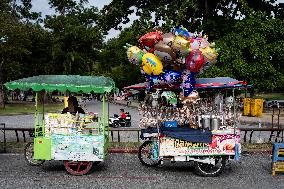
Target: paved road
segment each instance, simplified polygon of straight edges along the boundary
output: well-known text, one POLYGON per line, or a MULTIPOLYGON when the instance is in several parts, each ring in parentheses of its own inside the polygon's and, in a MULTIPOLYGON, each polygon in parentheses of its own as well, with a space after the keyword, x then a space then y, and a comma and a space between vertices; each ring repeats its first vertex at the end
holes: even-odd
POLYGON ((26 188, 24 189, 35 188, 57 189, 64 188, 129 188, 133 189, 138 188, 173 188, 180 189, 191 188, 189 189, 201 188, 212 189, 210 188, 228 189, 248 188, 257 189, 284 189, 284 174, 271 177, 270 163, 271 161, 269 155, 253 155, 243 156, 241 163, 234 162, 226 168, 221 176, 214 178, 207 178, 196 176, 191 163, 171 163, 167 162, 159 167, 155 168, 150 168, 142 166, 134 154, 110 154, 106 161, 95 168, 93 172, 88 175, 82 176, 72 176, 67 174, 62 163, 58 161, 50 161, 45 163, 39 167, 35 167, 27 165, 22 154, 0 154, 0 188, 3 189, 26 188))

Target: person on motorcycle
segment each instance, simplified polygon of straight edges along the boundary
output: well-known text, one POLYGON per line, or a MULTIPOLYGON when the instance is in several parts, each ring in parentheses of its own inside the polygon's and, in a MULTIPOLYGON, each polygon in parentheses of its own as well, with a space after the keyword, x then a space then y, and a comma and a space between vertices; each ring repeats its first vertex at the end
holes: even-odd
POLYGON ((124 113, 124 109, 120 109, 120 118, 125 119, 126 119, 127 116, 125 112, 124 113))

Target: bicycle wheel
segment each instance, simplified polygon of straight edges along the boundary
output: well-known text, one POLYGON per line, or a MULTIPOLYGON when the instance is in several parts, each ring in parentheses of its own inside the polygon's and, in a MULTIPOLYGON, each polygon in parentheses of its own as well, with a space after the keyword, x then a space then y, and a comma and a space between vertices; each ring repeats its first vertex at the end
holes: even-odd
POLYGON ((153 159, 153 152, 154 142, 152 141, 145 141, 139 148, 138 157, 140 161, 143 165, 151 167, 158 166, 161 162, 162 161, 153 159))
POLYGON ((226 164, 226 158, 224 157, 214 157, 215 161, 215 165, 206 163, 199 162, 195 161, 194 164, 195 169, 197 174, 201 176, 208 177, 214 177, 220 175, 224 169, 226 164))
POLYGON ((34 160, 34 144, 33 142, 29 142, 25 147, 24 152, 25 159, 27 162, 29 164, 33 166, 37 166, 41 165, 46 161, 42 160, 34 160))
POLYGON ((79 176, 84 175, 88 173, 92 167, 93 162, 89 161, 73 161, 65 160, 64 163, 65 168, 69 174, 79 176))

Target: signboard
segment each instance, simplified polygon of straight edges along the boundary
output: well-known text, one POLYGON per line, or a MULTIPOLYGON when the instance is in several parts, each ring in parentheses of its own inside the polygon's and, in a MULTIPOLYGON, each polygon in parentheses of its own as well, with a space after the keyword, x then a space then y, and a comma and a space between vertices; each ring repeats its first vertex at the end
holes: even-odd
POLYGON ((89 135, 91 136, 76 136, 58 135, 55 134, 51 135, 51 144, 52 142, 51 153, 52 159, 57 160, 63 160, 84 161, 102 161, 104 156, 104 136, 100 135, 95 136, 89 135))
MULTIPOLYGON (((236 136, 232 134, 221 134, 219 135, 213 135, 212 138, 212 142, 211 144, 205 143, 193 143, 191 142, 173 138, 165 137, 160 138, 160 142, 159 155, 162 156, 195 156, 216 155, 235 155, 235 143, 240 144, 240 134, 236 136)), ((240 145, 239 146, 239 152, 240 150, 240 145)))

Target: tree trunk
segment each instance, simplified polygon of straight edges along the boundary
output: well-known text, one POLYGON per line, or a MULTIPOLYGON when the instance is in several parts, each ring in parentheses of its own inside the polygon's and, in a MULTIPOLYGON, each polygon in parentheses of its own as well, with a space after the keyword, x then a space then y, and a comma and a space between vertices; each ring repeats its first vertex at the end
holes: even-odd
POLYGON ((0 108, 3 108, 1 109, 5 108, 5 102, 4 95, 5 97, 4 93, 3 80, 3 74, 2 70, 4 63, 4 59, 2 56, 2 60, 0 64, 0 108))

